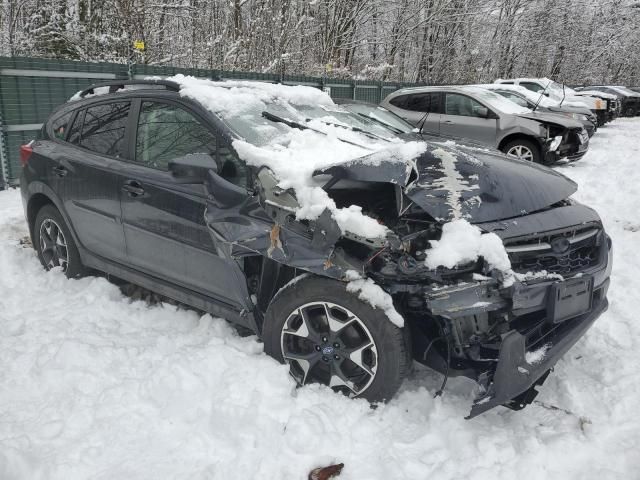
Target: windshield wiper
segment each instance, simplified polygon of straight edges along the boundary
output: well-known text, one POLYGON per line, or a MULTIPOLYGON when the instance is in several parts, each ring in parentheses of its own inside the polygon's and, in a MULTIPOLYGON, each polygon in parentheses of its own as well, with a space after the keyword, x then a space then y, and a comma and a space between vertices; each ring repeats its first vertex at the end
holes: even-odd
MULTIPOLYGON (((322 131, 300 123, 295 121, 289 120, 266 111, 263 111, 261 114, 263 118, 278 123, 282 123, 292 128, 303 130, 310 130, 328 137, 327 133, 322 131)), ((355 142, 340 138, 341 137, 335 137, 340 141, 362 148, 369 150, 375 150, 370 147, 365 146, 355 142)))
MULTIPOLYGON (((376 134, 363 129, 359 127, 337 123, 327 121, 323 120, 318 120, 325 124, 331 126, 339 127, 351 130, 355 132, 361 133, 370 137, 390 142, 391 140, 376 134)), ((306 121, 308 122, 314 119, 307 118, 306 121)))
POLYGON ((407 133, 398 128, 384 122, 383 121, 371 116, 368 116, 362 113, 358 112, 356 114, 367 120, 375 122, 385 128, 390 129, 393 133, 398 134, 402 134, 407 133))

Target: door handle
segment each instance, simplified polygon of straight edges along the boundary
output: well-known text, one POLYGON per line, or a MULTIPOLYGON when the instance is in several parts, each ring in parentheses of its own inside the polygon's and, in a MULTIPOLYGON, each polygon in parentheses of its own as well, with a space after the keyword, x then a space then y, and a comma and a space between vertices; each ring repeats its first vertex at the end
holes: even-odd
POLYGON ((52 169, 55 175, 56 175, 59 177, 64 177, 67 175, 68 171, 65 167, 61 166, 57 166, 52 169))
POLYGON ((125 192, 131 197, 138 197, 144 195, 145 191, 141 186, 139 182, 133 180, 129 180, 125 182, 121 190, 125 192))

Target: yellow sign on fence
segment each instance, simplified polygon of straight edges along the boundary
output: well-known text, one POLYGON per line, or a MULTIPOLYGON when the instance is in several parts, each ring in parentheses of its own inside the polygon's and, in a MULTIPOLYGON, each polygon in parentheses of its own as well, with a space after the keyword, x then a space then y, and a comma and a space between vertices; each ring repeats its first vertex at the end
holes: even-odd
POLYGON ((145 42, 143 41, 137 40, 133 42, 133 44, 134 48, 139 51, 144 51, 145 49, 145 42))

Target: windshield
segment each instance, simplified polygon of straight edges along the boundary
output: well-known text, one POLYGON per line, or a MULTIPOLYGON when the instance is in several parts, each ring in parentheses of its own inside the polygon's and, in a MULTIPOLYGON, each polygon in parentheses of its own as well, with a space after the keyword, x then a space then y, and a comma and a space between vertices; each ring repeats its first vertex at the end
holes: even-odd
POLYGON ((294 105, 277 99, 267 102, 250 109, 220 111, 216 112, 238 135, 248 142, 258 146, 262 146, 276 142, 279 137, 295 128, 282 122, 274 121, 274 117, 297 123, 299 127, 317 129, 327 125, 356 131, 377 139, 388 140, 395 138, 395 133, 385 126, 373 121, 369 120, 336 105, 320 105, 302 104, 294 105), (268 114, 266 119, 263 111, 268 114))
POLYGON ((378 106, 362 104, 344 104, 343 107, 350 112, 359 115, 360 118, 369 123, 381 125, 392 130, 392 132, 399 134, 412 132, 416 129, 410 124, 398 116, 382 107, 378 106))
POLYGON ((494 92, 481 88, 471 87, 464 89, 475 94, 476 98, 482 101, 491 107, 491 108, 507 114, 512 114, 531 113, 530 109, 521 106, 494 92))

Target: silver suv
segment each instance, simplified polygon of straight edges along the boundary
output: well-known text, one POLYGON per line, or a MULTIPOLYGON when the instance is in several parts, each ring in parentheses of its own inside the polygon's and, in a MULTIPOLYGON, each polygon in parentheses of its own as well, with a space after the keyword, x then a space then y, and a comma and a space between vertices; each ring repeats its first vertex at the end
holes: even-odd
POLYGON ((553 114, 532 111, 516 104, 496 93, 475 86, 445 86, 443 87, 421 87, 402 89, 392 93, 382 101, 381 105, 409 121, 424 132, 447 136, 468 138, 498 149, 508 154, 525 160, 546 164, 554 163, 564 157, 574 161, 580 158, 587 152, 589 140, 587 132, 579 122, 553 114))

